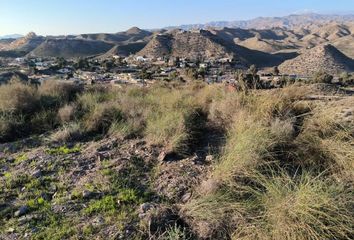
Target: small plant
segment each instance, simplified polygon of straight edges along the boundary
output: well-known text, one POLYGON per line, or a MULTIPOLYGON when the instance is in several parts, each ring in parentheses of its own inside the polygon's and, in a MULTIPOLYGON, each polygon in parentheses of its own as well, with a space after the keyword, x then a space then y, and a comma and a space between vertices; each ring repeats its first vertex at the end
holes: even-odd
POLYGON ((84 213, 90 214, 98 212, 106 212, 111 213, 117 210, 118 206, 117 200, 115 197, 111 196, 106 196, 99 200, 94 200, 89 203, 88 207, 84 210, 86 212, 84 213))
POLYGON ((82 150, 81 149, 79 145, 77 145, 72 148, 66 147, 68 146, 63 146, 56 148, 47 149, 46 152, 51 155, 65 155, 74 153, 78 153, 82 150))
POLYGON ((22 154, 18 156, 15 158, 15 164, 19 164, 20 163, 28 160, 28 158, 27 154, 22 154))
POLYGON ((118 200, 124 203, 137 203, 139 199, 137 194, 135 190, 133 189, 124 189, 120 191, 118 196, 118 200))
POLYGON ((63 142, 65 143, 77 140, 79 140, 83 137, 85 132, 84 131, 81 126, 80 123, 72 123, 64 125, 60 128, 49 137, 55 142, 63 142))
POLYGON ((188 236, 186 229, 178 226, 177 225, 176 223, 175 225, 170 227, 166 232, 162 234, 159 239, 162 240, 186 240, 190 239, 188 236))

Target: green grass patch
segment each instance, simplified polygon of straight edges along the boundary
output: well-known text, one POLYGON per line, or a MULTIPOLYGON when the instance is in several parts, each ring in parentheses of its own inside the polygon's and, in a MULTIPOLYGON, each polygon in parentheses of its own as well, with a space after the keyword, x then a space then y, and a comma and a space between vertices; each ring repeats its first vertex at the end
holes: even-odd
POLYGON ((65 145, 57 148, 51 148, 46 150, 47 153, 51 155, 65 155, 74 153, 78 153, 81 152, 81 149, 79 145, 73 146, 75 147, 70 148, 65 145))

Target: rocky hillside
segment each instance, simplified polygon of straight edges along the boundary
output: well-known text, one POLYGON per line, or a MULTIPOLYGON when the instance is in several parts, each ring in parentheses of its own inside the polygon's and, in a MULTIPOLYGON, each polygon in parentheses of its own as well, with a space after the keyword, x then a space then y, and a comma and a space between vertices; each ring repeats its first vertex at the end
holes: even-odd
POLYGON ((331 45, 325 44, 305 51, 299 56, 293 59, 286 61, 278 67, 282 73, 294 74, 307 75, 312 75, 319 71, 324 71, 328 73, 336 75, 342 72, 350 72, 354 71, 354 60, 348 57, 331 45))
POLYGON ((7 50, 14 50, 18 51, 29 52, 33 50, 42 43, 45 39, 45 38, 41 36, 37 36, 35 33, 31 32, 32 33, 29 33, 25 36, 16 40, 11 42, 6 49, 7 50))
POLYGON ((192 59, 207 59, 228 58, 232 58, 233 54, 232 51, 225 46, 216 41, 211 34, 207 31, 196 31, 192 32, 190 31, 176 30, 163 34, 159 34, 154 37, 154 39, 149 42, 146 47, 137 54, 140 55, 144 55, 150 57, 162 57, 166 55, 171 56, 180 57, 184 57, 192 59))

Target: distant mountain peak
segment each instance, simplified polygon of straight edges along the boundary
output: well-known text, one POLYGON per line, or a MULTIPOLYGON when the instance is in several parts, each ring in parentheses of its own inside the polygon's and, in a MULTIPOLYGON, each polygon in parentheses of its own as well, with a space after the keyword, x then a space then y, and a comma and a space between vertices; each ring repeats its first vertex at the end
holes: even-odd
POLYGON ((126 33, 131 34, 138 34, 142 32, 143 30, 137 27, 133 27, 129 29, 126 31, 126 33))

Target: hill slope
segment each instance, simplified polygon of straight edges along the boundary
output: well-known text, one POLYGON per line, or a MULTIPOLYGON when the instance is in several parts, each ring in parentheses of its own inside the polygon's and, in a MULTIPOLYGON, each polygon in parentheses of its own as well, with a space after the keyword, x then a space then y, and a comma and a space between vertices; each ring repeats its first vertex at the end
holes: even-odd
POLYGON ((329 44, 325 44, 306 51, 299 56, 291 60, 286 61, 278 67, 282 73, 296 74, 303 75, 312 75, 317 72, 322 70, 327 72, 331 74, 337 74, 345 71, 350 72, 354 71, 354 60, 348 57, 341 52, 333 46, 329 44))
POLYGON ((29 56, 46 57, 60 57, 69 58, 78 57, 91 56, 104 53, 111 49, 113 46, 113 44, 101 41, 97 41, 80 39, 48 39, 40 45, 29 54, 29 56))

